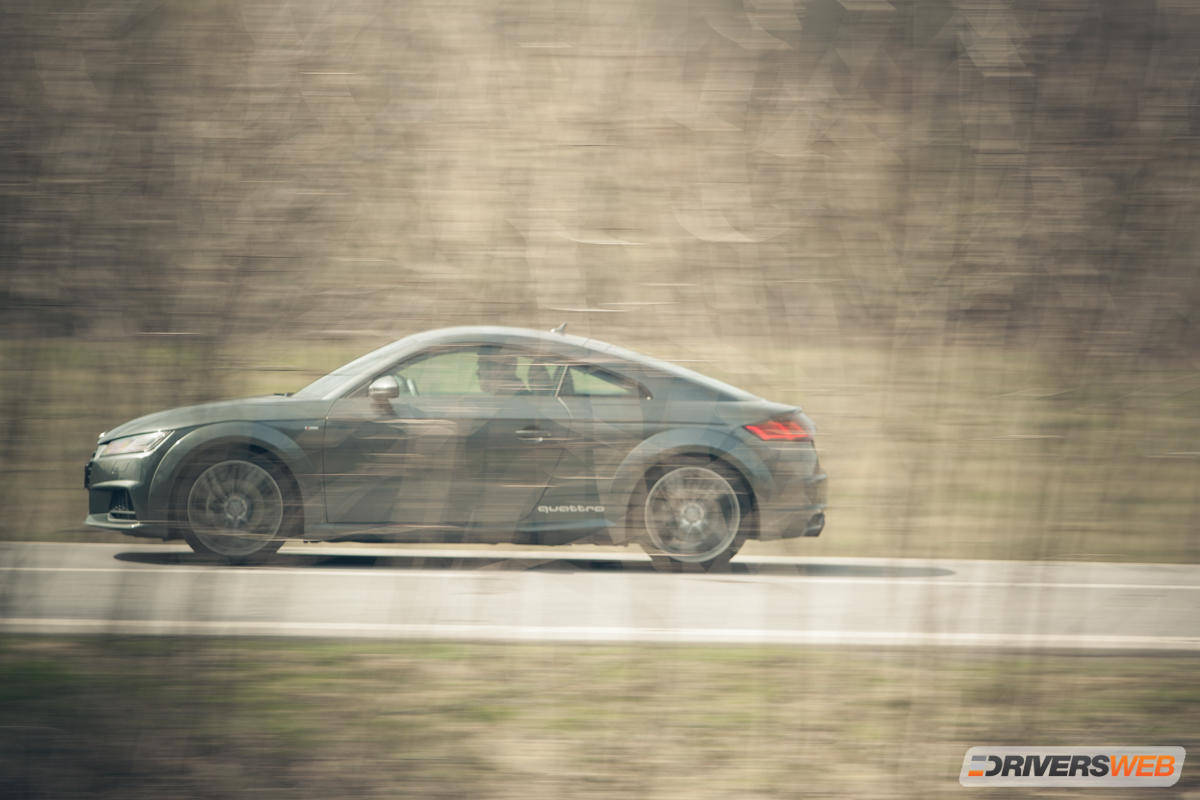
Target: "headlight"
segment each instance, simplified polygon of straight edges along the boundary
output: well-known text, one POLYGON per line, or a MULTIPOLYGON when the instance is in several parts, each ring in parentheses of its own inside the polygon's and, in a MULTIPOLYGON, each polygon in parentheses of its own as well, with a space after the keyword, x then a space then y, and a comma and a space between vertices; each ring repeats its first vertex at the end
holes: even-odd
POLYGON ((99 446, 94 457, 126 454, 145 453, 153 450, 165 441, 170 435, 172 431, 156 431, 154 432, 119 438, 99 446))

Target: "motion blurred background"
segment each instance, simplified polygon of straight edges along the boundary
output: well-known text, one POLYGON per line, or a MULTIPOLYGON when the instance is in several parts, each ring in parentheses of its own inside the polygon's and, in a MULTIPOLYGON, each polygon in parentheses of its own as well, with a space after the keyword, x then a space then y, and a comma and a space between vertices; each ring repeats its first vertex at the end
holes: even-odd
POLYGON ((792 544, 812 553, 1197 559, 1200 291, 1195 254, 1200 240, 1200 7, 1191 2, 809 0, 578 2, 66 2, 9 0, 0 12, 0 291, 2 536, 78 536, 85 505, 79 475, 99 432, 150 409, 244 394, 293 390, 364 350, 421 329, 457 324, 557 325, 687 364, 773 399, 803 404, 816 421, 833 491, 828 536, 792 544))
MULTIPOLYGON (((82 468, 100 431, 159 407, 297 388, 353 356, 414 331, 455 324, 557 325, 684 364, 775 400, 800 403, 819 425, 817 444, 831 478, 829 524, 821 538, 759 546, 758 553, 1197 562, 1200 558, 1200 275, 1200 5, 1190 0, 707 0, 440 0, 336 2, 5 0, 0 14, 0 538, 99 541, 107 535, 83 529, 82 468)), ((796 709, 845 719, 879 701, 876 727, 837 733, 850 743, 937 729, 939 713, 957 737, 996 732, 961 727, 963 710, 1012 688, 990 671, 983 688, 933 680, 892 696, 865 694, 867 706, 832 710, 810 706, 843 684, 828 676, 796 709)), ((1057 718, 1036 703, 1063 688, 1038 674, 1071 675, 1075 665, 1037 661, 1002 668, 1037 685, 996 712, 1015 738, 1057 718)), ((1152 703, 1119 693, 1106 714, 1195 712, 1195 680, 1182 695, 1152 703)), ((943 663, 934 655, 880 662, 883 676, 905 682, 943 663)), ((719 717, 689 724, 774 730, 765 716, 719 717)), ((878 675, 817 655, 816 674, 878 675)), ((643 734, 633 705, 609 725, 643 734)), ((894 771, 858 789, 884 797, 894 771)), ((831 732, 805 738, 810 757, 831 732)), ((1118 684, 1144 667, 1113 669, 1118 684)), ((435 752, 435 763, 472 766, 435 752)), ((795 788, 781 778, 765 795, 795 788)))

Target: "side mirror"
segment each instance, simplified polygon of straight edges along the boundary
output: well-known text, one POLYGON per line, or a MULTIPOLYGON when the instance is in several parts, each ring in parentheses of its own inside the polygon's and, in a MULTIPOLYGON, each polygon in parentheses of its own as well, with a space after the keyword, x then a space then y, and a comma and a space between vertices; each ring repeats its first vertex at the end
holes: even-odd
POLYGON ((399 397, 400 393, 400 386, 396 378, 390 375, 385 375, 378 378, 371 383, 368 388, 368 395, 372 400, 381 401, 391 400, 399 397))

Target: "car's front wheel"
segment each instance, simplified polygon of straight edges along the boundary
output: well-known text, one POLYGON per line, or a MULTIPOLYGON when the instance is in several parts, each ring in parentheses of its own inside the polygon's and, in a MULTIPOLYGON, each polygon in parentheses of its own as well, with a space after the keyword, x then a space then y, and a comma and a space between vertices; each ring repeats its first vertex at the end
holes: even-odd
POLYGON ((249 452, 240 453, 232 452, 209 458, 194 464, 181 482, 177 495, 175 516, 185 539, 195 552, 233 563, 247 563, 261 560, 277 551, 298 522, 298 506, 292 484, 278 467, 263 457, 249 452))
POLYGON ((650 557, 655 568, 661 571, 709 571, 725 566, 741 547, 751 523, 752 511, 749 492, 740 476, 719 461, 696 456, 674 460, 649 472, 638 495, 634 500, 631 518, 640 542, 650 557))

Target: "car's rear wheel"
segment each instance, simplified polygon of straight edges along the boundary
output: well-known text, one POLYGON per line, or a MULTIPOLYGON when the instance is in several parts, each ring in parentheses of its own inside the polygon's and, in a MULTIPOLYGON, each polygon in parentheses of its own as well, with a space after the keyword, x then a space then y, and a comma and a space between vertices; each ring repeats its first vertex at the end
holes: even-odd
POLYGON ((249 563, 262 560, 278 550, 298 524, 298 505, 292 483, 276 465, 259 455, 248 452, 228 452, 196 462, 188 471, 177 493, 175 517, 187 542, 195 552, 231 563, 249 563))
POLYGON ((631 516, 634 530, 656 569, 663 571, 709 571, 724 567, 742 546, 751 523, 752 507, 749 491, 739 475, 720 461, 702 457, 686 457, 673 460, 650 471, 633 503, 631 516))

